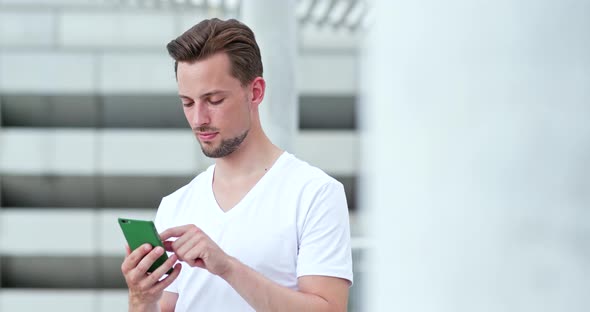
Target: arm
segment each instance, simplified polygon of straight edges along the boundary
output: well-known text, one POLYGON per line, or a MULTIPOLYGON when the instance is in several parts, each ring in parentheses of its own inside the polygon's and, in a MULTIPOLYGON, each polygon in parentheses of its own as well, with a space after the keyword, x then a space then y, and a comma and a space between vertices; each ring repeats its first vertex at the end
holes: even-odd
POLYGON ((298 281, 299 291, 291 290, 272 281, 227 254, 203 232, 193 224, 168 229, 160 234, 162 241, 172 237, 178 237, 175 241, 165 241, 166 249, 174 252, 178 259, 193 267, 199 267, 223 278, 257 311, 346 311, 349 284, 347 280, 333 277, 319 276, 301 276, 298 281))
POLYGON ((320 276, 303 276, 298 279, 299 291, 292 290, 277 284, 232 257, 230 263, 230 268, 221 277, 225 280, 257 311, 346 311, 348 298, 349 286, 349 282, 344 279, 334 277, 320 276))
POLYGON ((178 298, 178 294, 172 292, 164 291, 164 292, 160 301, 160 311, 163 312, 174 312, 178 298))

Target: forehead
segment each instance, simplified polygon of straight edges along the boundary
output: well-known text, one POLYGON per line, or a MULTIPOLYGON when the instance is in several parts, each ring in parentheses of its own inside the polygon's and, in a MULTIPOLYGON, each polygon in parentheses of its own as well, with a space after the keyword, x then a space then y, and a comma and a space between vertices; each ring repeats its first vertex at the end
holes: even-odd
POLYGON ((240 86, 239 80, 231 75, 231 64, 229 58, 226 53, 217 53, 204 59, 191 62, 178 62, 177 74, 179 93, 189 95, 196 96, 208 92, 213 89, 232 89, 240 86))

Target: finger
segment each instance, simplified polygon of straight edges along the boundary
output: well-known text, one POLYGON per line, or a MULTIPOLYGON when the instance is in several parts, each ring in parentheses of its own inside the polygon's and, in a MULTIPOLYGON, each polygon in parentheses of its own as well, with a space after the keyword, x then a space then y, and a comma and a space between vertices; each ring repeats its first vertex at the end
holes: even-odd
POLYGON ((126 254, 126 256, 128 256, 132 253, 131 252, 130 248, 128 244, 125 244, 126 254))
POLYGON ((150 274, 148 276, 145 281, 147 287, 151 288, 153 285, 157 284, 160 279, 172 268, 174 264, 177 260, 177 256, 173 255, 171 257, 166 260, 166 261, 150 274))
POLYGON ((136 277, 141 276, 146 274, 148 270, 157 259, 165 252, 163 248, 159 246, 155 248, 144 257, 143 258, 136 266, 134 274, 136 277))
POLYGON ((176 255, 172 255, 160 266, 149 275, 149 279, 150 279, 152 284, 154 284, 158 282, 162 277, 165 274, 172 268, 178 259, 176 255))
POLYGON ((176 253, 178 253, 178 250, 183 247, 182 246, 186 244, 194 238, 192 237, 197 237, 201 233, 200 229, 199 229, 195 227, 186 232, 180 237, 174 241, 171 245, 172 245, 172 250, 176 253))
POLYGON ((173 250, 172 243, 175 241, 164 241, 163 243, 164 245, 164 249, 165 247, 166 251, 172 252, 173 250))
POLYGON ((158 292, 163 290, 167 287, 179 276, 182 266, 179 262, 174 267, 174 268, 170 275, 169 275, 165 278, 157 283, 156 285, 156 289, 158 292))
POLYGON ((201 259, 199 258, 195 260, 194 265, 194 266, 198 267, 202 269, 206 269, 206 267, 205 262, 201 259))
POLYGON ((135 268, 138 264, 144 257, 152 248, 153 247, 149 244, 144 244, 137 248, 126 257, 122 265, 122 269, 123 273, 129 272, 130 271, 135 268))
POLYGON ((175 253, 178 255, 179 259, 189 262, 193 264, 195 259, 200 258, 203 250, 205 248, 206 244, 204 240, 202 240, 202 235, 201 237, 197 236, 193 236, 190 240, 177 249, 175 253))
POLYGON ((169 238, 174 237, 180 237, 185 233, 191 229, 194 228, 198 228, 194 225, 192 224, 188 224, 186 225, 170 228, 159 234, 162 241, 168 240, 169 238))
POLYGON ((201 239, 199 236, 191 236, 189 241, 188 240, 183 244, 175 249, 174 253, 177 255, 179 260, 190 262, 192 267, 193 260, 201 253, 199 246, 201 239), (193 257, 186 256, 189 252, 193 255, 198 255, 193 257))

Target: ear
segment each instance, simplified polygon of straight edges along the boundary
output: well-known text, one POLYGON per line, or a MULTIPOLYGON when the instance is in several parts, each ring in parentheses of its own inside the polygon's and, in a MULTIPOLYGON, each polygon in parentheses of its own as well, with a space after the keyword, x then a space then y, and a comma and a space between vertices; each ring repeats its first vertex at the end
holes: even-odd
POLYGON ((260 104, 264 98, 266 85, 265 80, 261 77, 257 77, 252 81, 251 86, 251 91, 252 97, 251 102, 252 106, 257 108, 260 104))

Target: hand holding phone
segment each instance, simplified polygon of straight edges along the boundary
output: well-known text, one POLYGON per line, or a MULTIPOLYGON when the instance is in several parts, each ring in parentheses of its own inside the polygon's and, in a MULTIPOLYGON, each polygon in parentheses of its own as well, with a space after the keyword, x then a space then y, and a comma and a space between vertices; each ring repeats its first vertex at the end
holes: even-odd
MULTIPOLYGON (((131 251, 135 250, 144 244, 148 243, 154 248, 158 246, 165 248, 163 242, 162 242, 153 222, 151 221, 118 218, 118 222, 126 239, 131 251)), ((165 251, 151 266, 148 270, 149 273, 153 272, 168 259, 167 253, 165 251)), ((173 271, 171 269, 165 274, 169 274, 173 271)))
POLYGON ((135 308, 157 307, 159 301, 162 297, 164 290, 179 276, 181 269, 180 263, 174 265, 178 259, 176 254, 172 254, 168 259, 165 249, 152 221, 126 219, 119 219, 119 223, 128 242, 127 254, 121 266, 121 270, 125 278, 129 291, 129 306, 132 311, 135 308))

